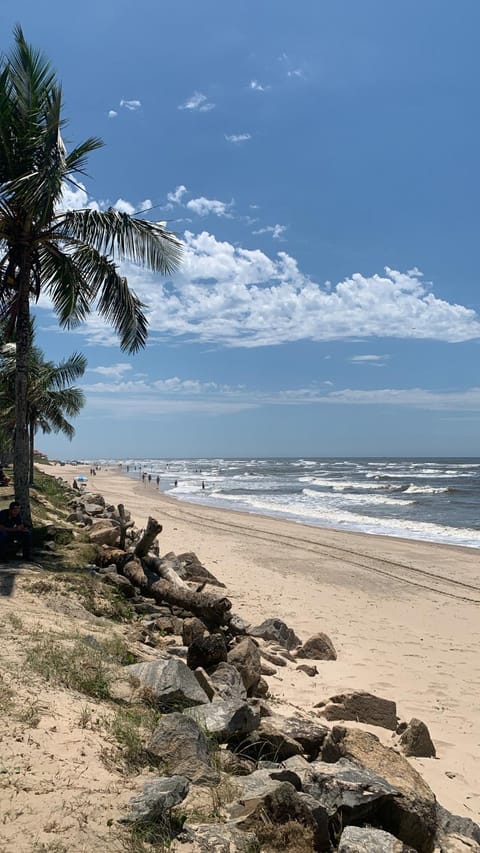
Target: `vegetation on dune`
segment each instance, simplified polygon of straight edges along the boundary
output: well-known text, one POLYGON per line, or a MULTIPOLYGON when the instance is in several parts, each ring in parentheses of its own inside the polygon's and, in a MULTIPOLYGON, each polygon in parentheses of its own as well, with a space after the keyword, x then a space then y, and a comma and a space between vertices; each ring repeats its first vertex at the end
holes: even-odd
POLYGON ((0 62, 0 320, 6 321, 7 337, 16 336, 14 470, 16 495, 20 502, 25 522, 30 523, 29 478, 28 384, 31 342, 30 323, 30 304, 44 292, 49 298, 61 326, 79 325, 94 308, 117 331, 123 351, 134 352, 146 344, 147 322, 143 305, 120 272, 116 262, 127 259, 162 274, 169 274, 178 267, 181 257, 181 243, 160 224, 146 221, 115 210, 66 210, 61 206, 65 183, 75 183, 74 176, 84 174, 88 155, 104 144, 98 138, 90 137, 67 153, 63 139, 62 92, 55 73, 46 58, 26 42, 21 27, 14 29, 14 47, 0 62))

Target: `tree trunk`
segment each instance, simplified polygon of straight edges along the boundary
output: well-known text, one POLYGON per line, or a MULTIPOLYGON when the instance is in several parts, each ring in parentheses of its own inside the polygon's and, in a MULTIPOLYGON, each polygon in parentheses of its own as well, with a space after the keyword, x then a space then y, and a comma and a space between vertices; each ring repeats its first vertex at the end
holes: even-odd
POLYGON ((31 333, 29 303, 29 289, 30 269, 28 252, 23 250, 18 279, 18 310, 16 328, 15 416, 16 422, 14 444, 14 473, 15 497, 20 503, 23 522, 27 525, 31 526, 31 515, 29 493, 29 439, 27 419, 28 403, 28 368, 31 340, 31 333))
POLYGON ((29 476, 29 484, 33 486, 34 480, 34 446, 35 428, 35 424, 33 420, 30 420, 29 425, 29 467, 30 471, 29 476))
POLYGON ((155 539, 163 529, 156 519, 149 517, 145 531, 142 537, 136 546, 134 552, 137 557, 142 558, 147 554, 155 539))

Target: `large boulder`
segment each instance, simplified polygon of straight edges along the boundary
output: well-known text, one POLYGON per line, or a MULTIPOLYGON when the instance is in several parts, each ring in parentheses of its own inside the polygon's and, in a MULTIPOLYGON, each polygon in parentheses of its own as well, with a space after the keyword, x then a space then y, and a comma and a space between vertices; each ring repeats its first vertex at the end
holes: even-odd
POLYGON ((265 760, 273 762, 280 762, 292 756, 302 754, 303 748, 300 743, 286 733, 277 718, 266 717, 262 719, 259 726, 246 737, 237 735, 233 736, 229 741, 229 746, 241 750, 242 755, 255 760, 265 760))
POLYGON ((342 833, 338 849, 338 853, 415 853, 413 848, 406 846, 401 841, 385 831, 372 828, 368 828, 352 826, 348 826, 342 833))
MULTIPOLYGON (((453 851, 453 837, 466 839, 471 845, 470 849, 480 853, 480 826, 469 818, 453 814, 438 803, 436 805, 437 829, 437 839, 441 838, 446 851, 450 850, 449 843, 453 851), (449 841, 447 844, 447 837, 449 841)), ((443 848, 441 842, 437 841, 442 850, 443 848)))
POLYGON ((220 777, 218 772, 213 768, 209 741, 204 733, 193 719, 183 714, 174 712, 166 715, 161 718, 148 743, 148 751, 157 761, 166 773, 184 776, 191 781, 197 784, 218 784, 220 777))
POLYGON ((183 646, 190 646, 193 641, 208 634, 208 630, 204 623, 197 617, 191 617, 183 620, 182 637, 183 646))
POLYGON ((278 715, 272 715, 269 719, 274 723, 277 729, 287 737, 292 739, 302 747, 302 751, 307 755, 310 760, 315 760, 319 755, 323 742, 329 733, 329 729, 325 726, 321 725, 314 719, 297 715, 286 717, 278 715))
POLYGON ((306 658, 320 660, 337 660, 337 654, 334 646, 330 638, 325 633, 321 632, 312 636, 297 650, 297 658, 306 658))
POLYGON ((261 660, 260 651, 254 640, 250 637, 246 637, 233 647, 228 654, 228 663, 232 664, 239 672, 248 695, 251 696, 255 694, 255 689, 258 685, 261 678, 261 660))
POLYGON ((398 790, 389 805, 389 809, 381 827, 414 848, 420 853, 431 853, 437 824, 435 796, 425 781, 403 756, 393 750, 382 745, 378 738, 369 732, 337 726, 333 728, 322 749, 322 757, 329 762, 336 762, 341 758, 347 758, 381 777, 390 785, 398 790))
POLYGON ((125 668, 125 672, 137 679, 141 687, 148 692, 149 696, 160 710, 168 711, 177 710, 203 704, 208 702, 208 696, 201 687, 194 674, 183 661, 170 656, 170 658, 135 664, 125 668))
POLYGON ((355 691, 336 695, 315 705, 321 716, 329 720, 352 720, 393 730, 397 729, 397 720, 396 705, 394 701, 381 698, 364 691, 355 691))
POLYGON ((399 739, 399 744, 404 755, 412 757, 436 757, 436 752, 435 747, 431 739, 428 728, 425 723, 416 718, 412 718, 407 727, 402 733, 399 739))
POLYGON ((184 713, 188 715, 198 723, 202 730, 213 736, 218 743, 224 743, 234 736, 248 734, 258 727, 260 720, 260 712, 253 708, 244 701, 236 699, 220 700, 188 709, 184 713))
POLYGON ((189 782, 186 777, 178 775, 159 778, 145 784, 141 793, 130 800, 130 813, 120 818, 120 822, 128 823, 143 822, 161 822, 170 809, 184 800, 189 790, 189 782))
POLYGON ((268 641, 272 641, 276 642, 280 645, 289 650, 297 647, 301 645, 301 641, 296 635, 293 629, 289 628, 285 622, 278 618, 271 618, 266 620, 259 625, 249 629, 249 635, 261 638, 268 641))
POLYGON ((241 675, 238 669, 232 663, 221 663, 212 670, 209 674, 210 679, 219 697, 224 699, 233 698, 241 698, 243 699, 247 697, 247 692, 241 675))
POLYGON ((106 545, 112 547, 118 545, 120 537, 120 532, 118 526, 111 524, 108 519, 102 519, 102 521, 92 524, 89 530, 89 539, 91 543, 100 546, 106 545))

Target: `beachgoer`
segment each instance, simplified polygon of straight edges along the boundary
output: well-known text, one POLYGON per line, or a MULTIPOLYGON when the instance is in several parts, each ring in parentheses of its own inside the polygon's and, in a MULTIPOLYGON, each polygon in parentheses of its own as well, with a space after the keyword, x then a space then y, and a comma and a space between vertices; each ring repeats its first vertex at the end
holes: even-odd
POLYGON ((80 489, 78 483, 76 479, 74 479, 73 482, 72 486, 74 490, 80 491, 80 489))
POLYGON ((202 490, 206 489, 205 488, 205 484, 203 480, 202 481, 202 490))
POLYGON ((148 481, 150 484, 151 480, 151 474, 148 474, 148 481))
POLYGON ((174 482, 174 486, 177 487, 178 483, 178 482, 176 479, 174 482))
POLYGON ((0 511, 0 551, 3 551, 8 543, 20 543, 22 546, 23 558, 27 560, 30 559, 31 545, 31 532, 23 523, 20 512, 20 504, 16 501, 12 501, 7 509, 0 511))
POLYGON ((158 475, 156 478, 156 483, 158 487, 160 484, 160 478, 158 475))

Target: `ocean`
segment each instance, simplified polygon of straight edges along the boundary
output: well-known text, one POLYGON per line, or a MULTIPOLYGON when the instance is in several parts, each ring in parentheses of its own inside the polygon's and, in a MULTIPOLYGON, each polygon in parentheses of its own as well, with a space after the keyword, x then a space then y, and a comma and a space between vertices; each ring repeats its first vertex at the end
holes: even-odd
POLYGON ((205 505, 283 518, 320 527, 390 535, 474 547, 480 547, 480 459, 447 458, 292 458, 206 459, 133 459, 118 461, 131 477, 141 478, 143 474, 155 484, 158 476, 160 490, 177 499, 205 505))

